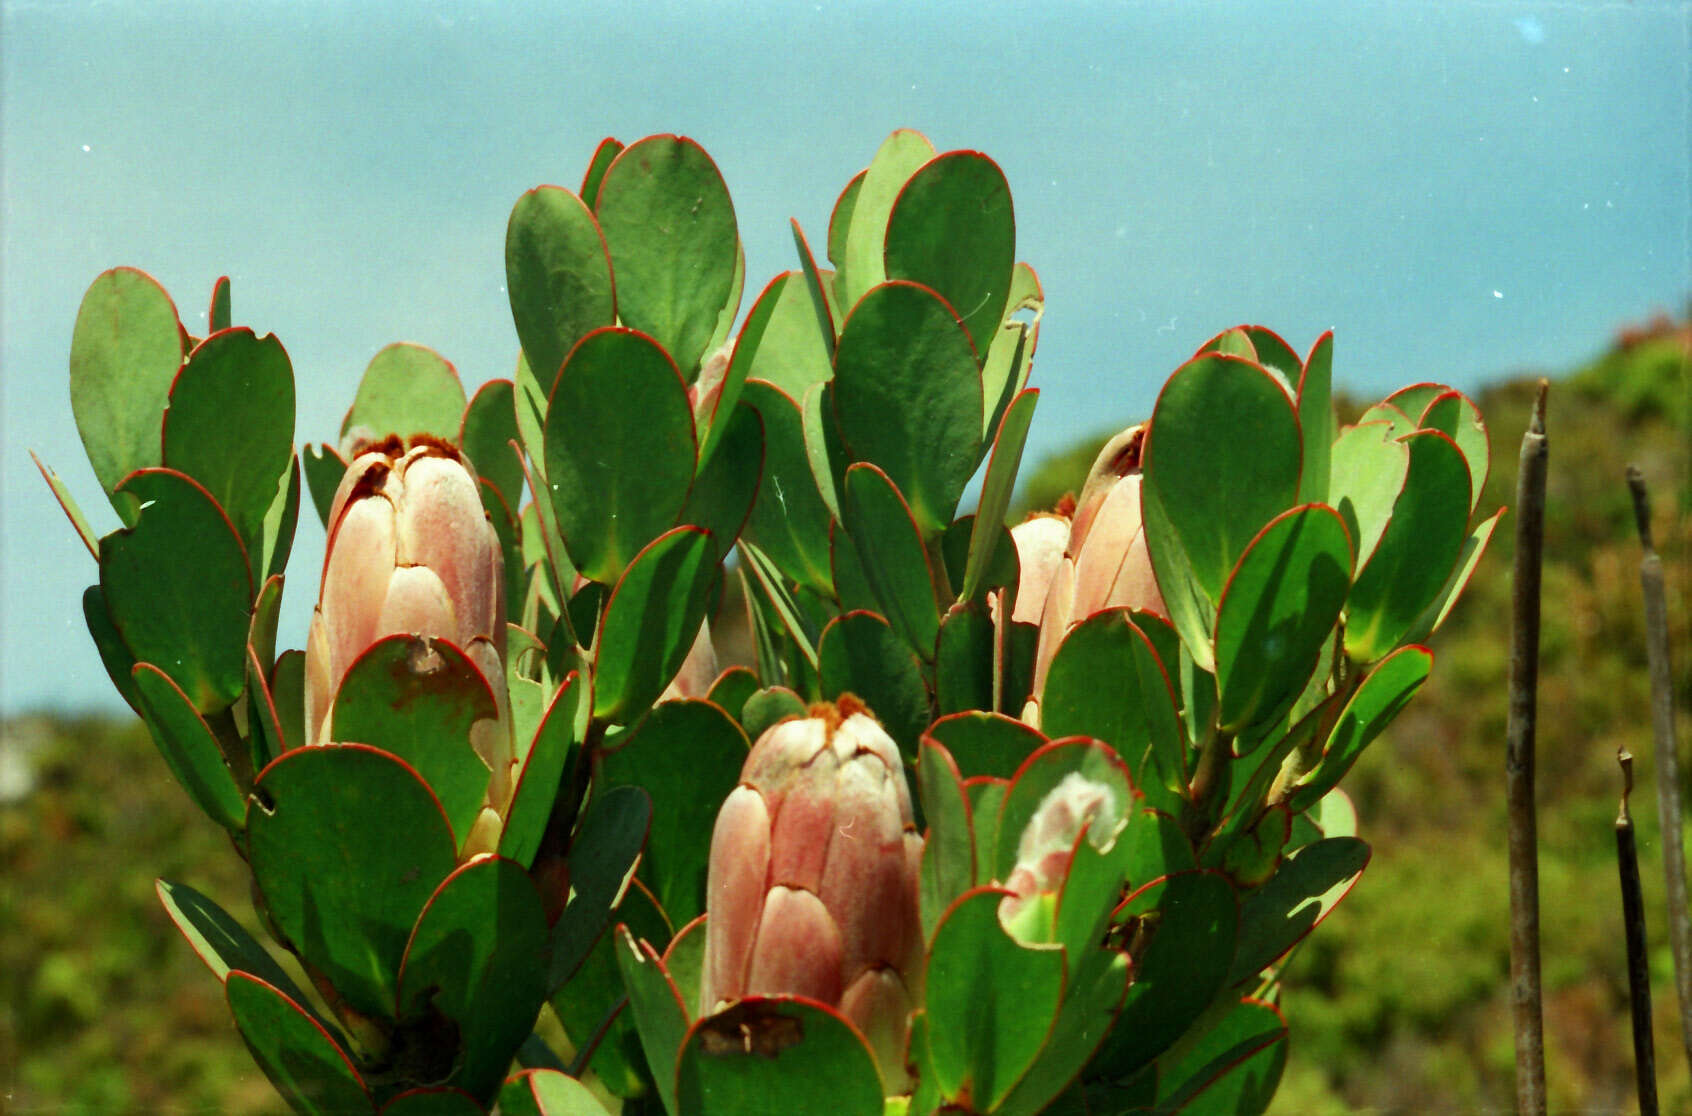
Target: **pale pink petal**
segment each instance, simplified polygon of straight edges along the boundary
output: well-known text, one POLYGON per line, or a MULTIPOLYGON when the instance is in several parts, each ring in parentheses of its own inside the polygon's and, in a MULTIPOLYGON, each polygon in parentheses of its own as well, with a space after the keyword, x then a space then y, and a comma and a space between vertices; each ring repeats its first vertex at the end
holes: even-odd
POLYGON ((306 650, 304 687, 306 711, 305 741, 292 741, 296 746, 301 743, 325 743, 326 721, 335 692, 335 683, 332 676, 331 653, 321 608, 314 610, 309 632, 306 650))
POLYGON ((785 781, 785 793, 774 807, 769 882, 816 892, 820 887, 836 820, 837 779, 840 763, 833 753, 826 749, 785 781))
POLYGON ((709 621, 705 620, 702 625, 680 669, 658 699, 662 701, 704 698, 719 674, 718 661, 710 633, 709 621))
POLYGON ((1167 618, 1168 612, 1156 580, 1143 530, 1133 540, 1112 585, 1105 607, 1127 607, 1148 611, 1167 618))
POLYGON ((787 787, 797 776, 828 744, 828 728, 822 720, 814 716, 783 721, 766 730, 752 748, 743 766, 742 780, 758 788, 766 797, 772 814, 778 812, 787 787))
POLYGON ((769 890, 753 949, 745 994, 756 995, 792 994, 810 997, 826 1004, 836 1004, 841 992, 841 940, 836 924, 818 897, 809 891, 778 886, 769 890))
POLYGON ((454 605, 460 629, 446 634, 461 646, 478 636, 494 638, 504 590, 500 579, 489 576, 493 567, 491 554, 498 554, 497 538, 482 505, 476 482, 462 463, 430 444, 413 449, 406 457, 400 474, 404 485, 397 524, 399 562, 406 565, 426 565, 437 573, 454 605))
POLYGON ((1093 528, 1083 545, 1075 553, 1075 595, 1072 619, 1079 621, 1107 607, 1112 587, 1134 541, 1143 534, 1140 494, 1140 477, 1136 475, 1118 480, 1109 491, 1093 522, 1093 528))
POLYGON ((395 564, 394 508, 385 497, 373 496, 354 500, 347 505, 328 542, 328 552, 320 602, 330 653, 330 675, 336 688, 353 661, 382 631, 379 626, 395 564))
POLYGON ((884 1095, 904 1094, 910 1090, 910 1075, 906 1065, 906 1051, 912 998, 897 973, 884 967, 861 972, 847 987, 840 1000, 840 1012, 859 1028, 868 1042, 882 1079, 884 1095))
POLYGON ((452 604, 440 579, 432 569, 422 566, 401 568, 393 571, 373 637, 399 634, 443 638, 456 643, 457 626, 452 604))
POLYGON ((1020 571, 1012 621, 1024 623, 1039 623, 1052 581, 1067 548, 1071 531, 1069 520, 1055 515, 1038 515, 1012 527, 1011 533, 1017 554, 1020 571))
POLYGON ((770 847, 770 819, 763 797, 757 790, 743 785, 731 792, 718 815, 712 837, 708 867, 707 908, 709 912, 701 1004, 701 1011, 714 1011, 719 1003, 745 994, 748 963, 763 908, 770 847))
POLYGON ((873 964, 899 965, 905 963, 907 942, 915 927, 917 913, 911 903, 912 892, 908 884, 904 826, 900 818, 893 778, 879 758, 863 753, 844 765, 836 781, 838 798, 833 832, 828 842, 828 857, 818 894, 834 916, 841 933, 845 971, 850 973, 873 964))
POLYGON ((1059 564, 1048 593, 1037 639, 1032 694, 1037 699, 1042 693, 1050 663, 1067 632, 1074 614, 1075 582, 1074 560, 1066 556, 1059 564))

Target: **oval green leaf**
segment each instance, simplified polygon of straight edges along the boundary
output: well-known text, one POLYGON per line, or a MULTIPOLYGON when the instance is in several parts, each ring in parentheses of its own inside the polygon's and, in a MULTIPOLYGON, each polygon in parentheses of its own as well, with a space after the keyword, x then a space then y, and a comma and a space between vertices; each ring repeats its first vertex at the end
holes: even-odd
POLYGON ((607 603, 595 653, 593 714, 600 721, 623 722, 648 708, 678 671, 702 623, 717 570, 717 555, 708 533, 697 527, 678 527, 656 538, 631 561, 607 603))
POLYGON ((295 1000, 260 978, 233 971, 226 983, 226 997, 238 1029, 251 1054, 270 1081, 297 1112, 311 1116, 338 1116, 373 1112, 373 1104, 360 1075, 339 1045, 295 1000))
POLYGON ((839 616, 824 629, 818 643, 818 671, 823 696, 830 701, 849 691, 865 702, 907 755, 914 755, 918 739, 928 720, 928 695, 917 658, 881 617, 867 611, 852 611, 839 616))
POLYGON ((197 805, 219 824, 237 835, 245 824, 246 801, 213 732, 189 698, 168 675, 151 663, 141 662, 134 667, 132 677, 142 713, 154 739, 173 774, 197 805))
POLYGON ((496 489, 509 508, 516 509, 522 504, 524 478, 522 464, 513 445, 520 438, 516 423, 515 389, 512 380, 497 379, 489 381, 479 388, 466 408, 460 427, 458 443, 480 477, 496 489))
POLYGON ((932 569, 919 528, 904 497, 889 475, 873 464, 860 462, 847 468, 842 518, 866 577, 888 620, 923 660, 933 660, 940 619, 932 569))
POLYGON ((515 204, 508 223, 505 247, 506 284, 513 319, 522 351, 539 378, 544 393, 549 393, 566 356, 586 333, 615 323, 617 306, 610 257, 597 220, 582 199, 558 186, 542 186, 527 192, 515 204))
POLYGON ((377 439, 391 433, 406 437, 423 432, 448 442, 456 440, 467 399, 454 366, 434 350, 412 343, 400 342, 387 345, 372 358, 362 377, 355 400, 343 422, 339 436, 344 440, 357 428, 377 439))

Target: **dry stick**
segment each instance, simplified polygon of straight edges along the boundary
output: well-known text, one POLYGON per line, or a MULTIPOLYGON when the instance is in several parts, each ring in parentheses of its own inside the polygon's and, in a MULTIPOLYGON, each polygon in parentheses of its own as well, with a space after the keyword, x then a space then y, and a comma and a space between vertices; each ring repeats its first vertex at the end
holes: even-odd
POLYGON ((1548 451, 1544 420, 1548 383, 1542 378, 1519 458, 1514 566, 1506 765, 1511 915, 1511 975, 1515 1041, 1517 1112, 1545 1116, 1546 1100, 1540 955, 1537 844, 1534 781, 1538 659, 1545 490, 1548 451))
POLYGON ((1644 554, 1640 573, 1644 599, 1648 659, 1652 692, 1652 716, 1657 790, 1671 949, 1674 961, 1682 1034, 1688 1059, 1692 1065, 1692 903, 1688 899, 1687 872, 1682 834, 1682 812, 1673 702, 1673 692, 1663 568, 1653 544, 1648 493, 1640 470, 1630 466, 1627 473, 1644 554))
POLYGON ((1628 803, 1632 787, 1632 755, 1624 746, 1618 748, 1617 758, 1623 773, 1623 786, 1615 829, 1618 866, 1622 901, 1637 1089, 1641 1116, 1657 1116, 1658 1111, 1649 969, 1647 951, 1645 918, 1634 829, 1628 803))

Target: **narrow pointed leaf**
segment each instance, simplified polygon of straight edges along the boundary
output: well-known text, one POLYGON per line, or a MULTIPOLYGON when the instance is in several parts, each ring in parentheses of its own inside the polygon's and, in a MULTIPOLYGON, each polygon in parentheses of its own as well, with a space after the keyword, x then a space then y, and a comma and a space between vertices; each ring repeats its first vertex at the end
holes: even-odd
POLYGON ((549 993, 562 987, 593 948, 633 874, 638 856, 645 845, 652 817, 652 800, 643 789, 629 785, 610 789, 589 804, 572 843, 570 857, 572 897, 552 932, 553 953, 548 982, 549 993))
POLYGON ((1019 393, 1006 411, 995 436, 970 539, 969 556, 959 597, 965 600, 976 598, 988 569, 1014 488, 1028 431, 1039 394, 1036 388, 1019 393))
POLYGON ((1297 813, 1312 807, 1337 785, 1363 751, 1403 708, 1430 674, 1433 655, 1425 648, 1413 645, 1399 649, 1375 665, 1339 716, 1325 744, 1321 762, 1289 797, 1289 807, 1297 813))
POLYGON ((1491 516, 1480 522, 1465 540, 1452 573, 1438 595, 1413 625, 1405 638, 1409 642, 1425 642, 1444 622, 1472 578, 1505 511, 1501 508, 1491 516))
POLYGON ((31 458, 70 521, 76 533, 92 556, 98 561, 98 541, 76 501, 57 474, 42 462, 34 451, 30 451, 31 458))
POLYGON ((1315 927, 1351 889, 1369 861, 1369 844, 1355 837, 1333 837, 1308 845, 1286 860, 1267 884, 1247 898, 1242 907, 1240 943, 1228 983, 1233 984, 1253 977, 1282 956, 1315 927))
POLYGON ((761 485, 765 452, 765 436, 761 416, 754 408, 744 406, 719 421, 721 439, 717 452, 700 468, 680 516, 682 521, 700 526, 708 531, 718 552, 725 554, 731 549, 747 521, 761 485))
POLYGON ((656 1087, 666 1112, 677 1114, 675 1071, 679 1053, 690 1022, 683 996, 650 945, 635 940, 626 926, 618 926, 615 946, 617 965, 628 991, 629 1004, 656 1087))
POLYGON ((1304 362, 1298 382, 1297 409, 1302 439, 1303 461, 1298 498, 1299 503, 1329 503, 1330 454, 1337 433, 1332 393, 1333 334, 1331 330, 1319 337, 1304 362))
MULTIPOLYGON (((499 845, 499 854, 527 867, 533 863, 564 776, 577 762, 579 743, 576 726, 579 707, 591 701, 586 695, 587 682, 582 674, 573 671, 558 689, 529 741, 499 845)), ((524 747, 522 735, 518 736, 519 746, 524 747)))
POLYGON ((805 289, 809 295, 816 329, 816 336, 822 340, 826 357, 832 362, 837 350, 838 329, 837 321, 831 308, 825 283, 801 227, 795 219, 790 222, 796 250, 800 260, 805 289))

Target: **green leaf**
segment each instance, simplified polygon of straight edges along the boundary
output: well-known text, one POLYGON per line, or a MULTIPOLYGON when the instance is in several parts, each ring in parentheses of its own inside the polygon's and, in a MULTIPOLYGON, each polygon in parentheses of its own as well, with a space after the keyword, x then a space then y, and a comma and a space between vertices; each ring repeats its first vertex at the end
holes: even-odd
POLYGON ((71 493, 54 471, 44 464, 34 452, 30 450, 30 456, 72 525, 74 530, 94 558, 98 560, 98 543, 97 538, 71 493))
POLYGON ((516 420, 515 387, 511 380, 496 379, 486 382, 473 396, 464 413, 459 434, 459 444, 480 478, 493 485, 510 509, 519 508, 522 503, 524 476, 521 462, 513 445, 519 438, 516 420))
POLYGON ((1130 816, 1136 797, 1129 770, 1117 754, 1099 741, 1080 737, 1073 737, 1046 744, 1027 759, 1014 777, 999 809, 996 849, 990 861, 997 879, 1008 879, 1016 866, 1021 838, 1049 793, 1071 774, 1078 774, 1090 781, 1107 787, 1113 795, 1116 819, 1125 824, 1130 816))
POLYGON ((813 1110, 818 1098, 827 1098, 828 1111, 843 1116, 883 1116, 883 1089, 871 1053, 856 1029, 834 1011, 810 1000, 780 997, 747 997, 723 1012, 696 1021, 689 1029, 677 1062, 676 1109, 691 1116, 781 1116, 813 1110))
POLYGON ((173 301, 153 278, 133 268, 117 268, 99 275, 84 296, 73 331, 70 354, 70 393, 76 424, 95 475, 125 522, 134 522, 133 505, 115 495, 121 481, 131 472, 161 464, 160 426, 171 386, 184 357, 182 328, 173 301))
POLYGON ((85 623, 93 640, 102 663, 119 694, 138 714, 141 709, 141 702, 131 673, 136 664, 121 635, 113 625, 105 598, 98 585, 85 588, 82 600, 85 623))
POLYGON ((732 547, 748 519, 760 487, 765 449, 765 439, 761 416, 753 407, 743 407, 722 418, 718 424, 724 432, 717 452, 701 466, 680 516, 682 521, 700 526, 709 532, 719 553, 726 554, 732 547))
POLYGON ((583 178, 580 196, 591 209, 596 203, 600 186, 606 170, 624 148, 623 144, 613 137, 605 137, 596 147, 583 178))
POLYGON ((697 527, 679 527, 658 537, 633 558, 607 602, 595 654, 594 718, 624 724, 654 702, 680 668, 704 618, 712 583, 717 571, 717 554, 709 535, 697 527))
POLYGON ((373 1104, 360 1075, 339 1045, 295 1000, 260 978, 234 971, 226 982, 227 999, 239 1031, 253 1057, 275 1087, 298 1113, 327 1116, 373 1112, 373 1104))
POLYGON ((531 1031, 545 996, 544 978, 548 959, 548 928, 539 893, 523 867, 512 860, 486 856, 461 866, 440 885, 418 918, 399 971, 398 998, 401 1018, 421 1020, 442 1016, 456 1025, 460 1053, 449 1082, 480 1098, 491 1094, 501 1081, 517 1047, 531 1031))
MULTIPOLYGON (((842 305, 850 307, 872 288, 886 278, 884 254, 888 224, 896 198, 912 175, 935 155, 935 148, 926 137, 912 130, 900 129, 892 133, 881 145, 866 171, 852 201, 842 257, 838 262, 843 274, 842 305)), ((831 228, 830 239, 831 249, 835 238, 831 228)))
POLYGON ((826 254, 836 271, 831 287, 838 302, 845 304, 844 291, 845 262, 847 238, 857 199, 867 174, 867 169, 857 173, 842 190, 831 212, 827 235, 826 254))
POLYGON ((398 972, 416 918, 437 887, 455 868, 456 852, 452 831, 437 799, 417 774, 399 758, 360 743, 295 749, 262 772, 253 790, 256 801, 248 819, 248 859, 275 926, 309 964, 319 971, 359 1013, 392 1020, 398 972))
POLYGON ((1091 616, 1069 632, 1052 658, 1041 703, 1041 728, 1048 737, 1086 736, 1109 744, 1125 759, 1139 786, 1156 796, 1156 805, 1177 808, 1186 785, 1186 764, 1174 693, 1148 637, 1130 621, 1126 610, 1112 609, 1091 616))
POLYGON ((302 465, 308 488, 321 523, 327 528, 335 494, 348 466, 335 449, 326 444, 306 445, 302 465))
MULTIPOLYGON (((588 683, 580 672, 571 672, 554 694, 529 743, 499 842, 499 855, 530 867, 541 845, 547 823, 566 772, 574 768, 579 753, 578 716, 581 705, 591 702, 586 693, 588 683)), ((520 748, 525 737, 518 736, 520 748)))
MULTIPOLYGON (((614 1095, 625 1098, 643 1098, 653 1092, 653 1079, 637 1034, 617 960, 618 939, 614 929, 606 928, 593 942, 592 948, 565 988, 552 998, 551 1005, 576 1053, 572 1063, 579 1073, 591 1073, 614 1095)), ((613 920, 630 923, 637 938, 663 943, 670 931, 646 891, 637 884, 630 887, 618 907, 613 920)))
POLYGON ((370 645, 349 667, 334 698, 330 739, 338 743, 359 742, 386 751, 411 765, 439 799, 461 851, 485 802, 491 772, 472 744, 471 727, 478 721, 495 721, 499 712, 491 686, 502 680, 488 680, 462 650, 445 640, 401 634, 383 638, 370 645))
POLYGON ((994 439, 971 534, 968 559, 959 599, 975 599, 982 588, 984 578, 989 568, 1014 488, 1028 431, 1039 394, 1035 388, 1019 393, 1005 412, 994 439))
POLYGON ((938 533, 948 522, 977 463, 983 420, 982 382, 970 341, 950 307, 928 288, 901 280, 877 286, 857 304, 842 327, 835 365, 834 410, 843 444, 852 460, 871 462, 882 468, 908 499, 924 535, 938 533))
POLYGON ((847 462, 846 451, 841 442, 834 407, 834 387, 831 381, 812 385, 800 400, 805 447, 815 485, 832 518, 840 519, 840 490, 847 462))
POLYGON ((639 140, 620 152, 605 171, 594 206, 608 248, 619 294, 617 308, 621 322, 654 337, 689 379, 699 365, 708 342, 733 289, 738 240, 733 204, 715 164, 697 143, 684 137, 658 135, 639 140))
POLYGON ((818 669, 823 696, 830 701, 849 691, 862 699, 907 755, 914 755, 917 741, 928 721, 928 697, 918 660, 882 618, 871 612, 855 611, 840 615, 824 629, 818 645, 818 669))
POLYGON ((793 691, 784 687, 774 686, 759 690, 748 698, 741 713, 741 723, 749 739, 756 742, 767 729, 782 721, 795 717, 803 717, 806 713, 806 705, 793 691))
POLYGON ((1391 434, 1391 424, 1377 421, 1346 428, 1332 445, 1329 502, 1343 517, 1352 543, 1359 570, 1372 558, 1391 518, 1394 505, 1403 489, 1409 466, 1409 447, 1391 434))
POLYGON ((1005 412, 1012 400, 1026 388, 1039 333, 1039 321, 1044 311, 1044 297, 1037 275, 1026 263, 1017 263, 1013 269, 1005 321, 988 341, 982 368, 984 407, 983 438, 990 438, 999 429, 1005 412), (1024 320, 1011 316, 1024 311, 1029 312, 1029 320, 1024 320))
POLYGON ((1148 808, 1138 810, 1137 815, 1121 839, 1128 847, 1124 854, 1126 882, 1136 888, 1167 875, 1190 870, 1198 866, 1192 843, 1175 817, 1163 811, 1148 808))
POLYGON ((1220 724, 1232 734, 1283 717, 1300 695, 1337 620, 1351 586, 1352 556, 1350 540, 1340 514, 1319 503, 1286 512, 1271 521, 1248 547, 1228 583, 1218 609, 1215 638, 1220 724))
POLYGON ((1456 563, 1466 536, 1470 501, 1468 468, 1460 450, 1448 436, 1434 431, 1422 431, 1404 437, 1410 451, 1409 473, 1375 553, 1357 575, 1347 607, 1346 652, 1356 661, 1371 662, 1390 652, 1409 631, 1424 610, 1438 597, 1456 563))
POLYGON ((290 458, 273 500, 261 523, 258 551, 262 559, 253 572, 255 580, 278 576, 284 572, 291 550, 297 526, 301 494, 300 468, 297 456, 290 449, 290 458))
POLYGON ((744 289, 745 273, 745 262, 744 245, 737 237, 735 268, 729 296, 719 312, 716 325, 705 347, 706 356, 720 348, 727 342, 735 321, 744 289))
POLYGON ((1354 837, 1332 837, 1305 846, 1284 861, 1272 879, 1246 899, 1242 907, 1240 943, 1228 981, 1230 986, 1254 977, 1298 943, 1347 894, 1370 860, 1369 844, 1354 837))
POLYGON ((1465 540, 1453 570, 1440 592, 1424 611, 1404 638, 1408 642, 1424 642, 1443 624, 1470 581, 1505 511, 1501 508, 1491 516, 1477 525, 1465 540))
POLYGON ((676 986, 684 1007, 690 1016, 698 1016, 698 1000, 703 979, 707 943, 705 930, 706 916, 701 916, 678 929, 663 953, 664 966, 676 986))
POLYGON ((1374 666, 1340 714, 1324 745, 1322 760, 1295 789, 1287 801, 1294 812, 1302 812, 1312 807, 1337 785, 1363 751, 1405 706, 1430 674, 1433 655, 1421 646, 1406 646, 1394 652, 1374 666))
POLYGON ((1113 916, 1133 950, 1135 978, 1113 1031, 1094 1064, 1103 1074, 1125 1081, 1175 1043, 1202 1014, 1227 982, 1242 922, 1233 888, 1223 875, 1206 871, 1185 871, 1145 884, 1128 897, 1113 916))
POLYGON ((606 328, 587 335, 567 357, 548 407, 545 430, 546 475, 559 528, 574 565, 587 577, 607 585, 617 581, 636 553, 673 525, 686 502, 697 464, 694 426, 685 386, 668 356, 649 336, 618 328, 606 328))
POLYGON ((309 1011, 309 1004, 290 977, 258 941, 230 915, 201 893, 185 884, 160 879, 155 882, 156 892, 167 914, 197 955, 222 983, 232 971, 249 974, 266 982, 309 1011))
POLYGON ((305 741, 304 718, 304 680, 305 658, 303 651, 295 649, 282 652, 271 669, 269 687, 277 710, 278 724, 285 742, 301 742, 305 741))
POLYGON ((549 994, 561 988, 586 958, 604 930, 613 908, 619 903, 647 838, 652 816, 652 800, 642 788, 631 786, 613 787, 591 801, 572 841, 569 862, 572 897, 552 932, 552 960, 548 982, 549 994))
POLYGON ((1160 589, 1180 637, 1201 667, 1212 670, 1211 630, 1216 606, 1227 578, 1247 546, 1268 521, 1292 505, 1298 491, 1302 450, 1297 418, 1282 386, 1259 366, 1234 357, 1203 353, 1179 369, 1162 389, 1146 439, 1142 498, 1147 541, 1160 589), (1217 483, 1217 478, 1234 478, 1230 483, 1217 483))
POLYGON ((929 560, 919 528, 900 490, 889 476, 873 464, 860 462, 847 469, 843 511, 844 522, 867 578, 890 623, 923 660, 933 660, 940 617, 929 560))
POLYGON ((539 376, 543 391, 549 393, 565 358, 586 333, 615 323, 617 306, 610 257, 597 220, 582 199, 557 186, 542 186, 527 192, 515 204, 508 223, 505 247, 506 284, 515 328, 524 354, 539 376))
POLYGON ((885 231, 885 266, 888 279, 910 279, 933 289, 962 315, 962 323, 983 360, 1004 318, 1015 258, 1015 219, 1010 189, 1002 171, 992 160, 976 151, 957 151, 932 158, 907 180, 894 201, 885 231))
POLYGON ((1243 999, 1216 1025, 1169 1066, 1159 1066, 1158 1110, 1184 1113, 1250 1116, 1266 1110, 1279 1082, 1286 1055, 1287 1024, 1279 1009, 1260 1000, 1243 999))
POLYGON ((247 633, 254 588, 244 547, 230 522, 204 488, 179 472, 148 468, 125 477, 115 492, 133 498, 140 510, 135 526, 114 532, 100 540, 100 585, 111 621, 134 660, 160 664, 201 713, 214 713, 233 703, 245 689, 247 633))
POLYGON ((740 726, 718 706, 706 701, 674 701, 662 703, 625 738, 618 739, 615 747, 596 753, 598 785, 608 788, 623 785, 640 785, 652 799, 652 823, 640 869, 668 920, 679 927, 705 911, 705 888, 709 841, 701 838, 710 832, 721 804, 737 784, 750 745, 740 726))
POLYGON ((835 316, 829 302, 828 291, 822 274, 817 267, 814 257, 801 227, 795 218, 790 223, 797 253, 800 260, 805 289, 808 294, 817 335, 823 342, 827 358, 832 361, 837 350, 838 333, 835 316))
MULTIPOLYGON (((762 316, 765 324, 750 349, 748 376, 765 381, 795 398, 801 397, 812 385, 832 378, 832 333, 825 338, 820 328, 814 302, 801 272, 783 272, 772 280, 760 296, 748 318, 748 324, 762 316)), ((747 334, 743 331, 741 344, 747 344, 747 334)))
POLYGON ((264 521, 291 461, 295 403, 294 381, 288 356, 273 334, 259 339, 248 329, 239 327, 210 336, 191 353, 174 380, 163 424, 163 464, 198 481, 225 511, 251 554, 258 559, 264 521))
POLYGON ((231 328, 231 305, 230 282, 228 276, 221 276, 215 282, 209 305, 207 319, 208 334, 213 334, 231 328))
POLYGON ((507 1080, 499 1093, 498 1110, 505 1116, 609 1116, 609 1111, 586 1085, 562 1072, 548 1068, 523 1071, 507 1080))
POLYGON ((406 437, 422 432, 449 442, 456 441, 467 401, 455 367, 433 350, 420 345, 404 342, 391 344, 378 351, 365 370, 353 404, 343 422, 339 435, 344 441, 355 428, 360 428, 376 439, 391 433, 406 437))
POLYGON ((1333 334, 1331 330, 1319 337, 1305 360, 1298 380, 1297 409, 1302 439, 1303 463, 1297 500, 1301 503, 1330 503, 1329 494, 1331 450, 1336 437, 1336 422, 1332 397, 1333 334))
POLYGON ((677 1113, 675 1066, 691 1020, 682 994, 651 946, 644 942, 637 942, 625 925, 616 929, 616 962, 628 992, 629 1006, 658 1092, 666 1113, 677 1113))
POLYGON ((379 1116, 485 1116, 486 1109, 462 1090, 450 1087, 434 1088, 414 1088, 393 1096, 379 1111, 379 1116))
POLYGON ((953 904, 935 930, 927 964, 926 995, 930 1046, 940 1092, 946 1098, 958 1098, 966 1090, 975 1111, 992 1111, 1028 1070, 1044 1046, 1058 1014, 1065 986, 1065 963, 1062 950, 1023 947, 1004 931, 997 912, 1005 891, 995 888, 981 888, 966 893, 953 904))
POLYGON ((925 735, 945 747, 965 778, 985 776, 1009 780, 1032 754, 1047 743, 1046 737, 1019 720, 999 713, 973 711, 942 717, 929 726, 925 735))
POLYGON ((925 942, 931 940, 940 919, 953 902, 973 885, 977 872, 974 836, 969 804, 959 769, 949 753, 927 736, 921 742, 916 781, 927 827, 920 871, 920 909, 925 942))
POLYGON ((833 593, 828 536, 830 514, 819 493, 805 451, 800 406, 777 386, 756 379, 747 381, 744 401, 761 416, 764 432, 764 479, 742 534, 758 546, 785 575, 821 593, 833 593))
POLYGON ((1490 445, 1488 431, 1479 409, 1468 397, 1457 391, 1448 391, 1434 398, 1421 415, 1420 427, 1437 430, 1451 437, 1465 458, 1470 473, 1471 513, 1479 501, 1490 469, 1490 445))
POLYGON ((237 835, 245 824, 246 800, 224 756, 217 738, 189 698, 168 675, 151 663, 141 662, 133 668, 132 676, 141 712, 168 766, 192 799, 212 819, 237 835))
POLYGON ((996 629, 984 605, 978 602, 965 602, 949 609, 941 624, 937 645, 935 672, 936 707, 941 714, 991 708, 993 704, 993 682, 996 629))
POLYGON ((1434 400, 1452 390, 1447 384, 1424 382, 1399 388, 1376 407, 1389 407, 1405 417, 1408 426, 1397 433, 1406 433, 1420 427, 1420 417, 1434 400))

